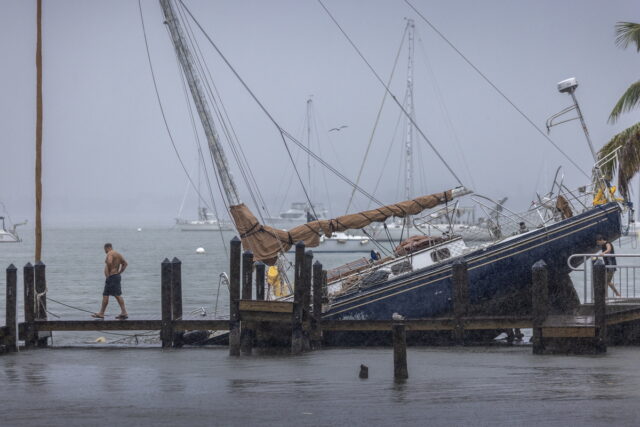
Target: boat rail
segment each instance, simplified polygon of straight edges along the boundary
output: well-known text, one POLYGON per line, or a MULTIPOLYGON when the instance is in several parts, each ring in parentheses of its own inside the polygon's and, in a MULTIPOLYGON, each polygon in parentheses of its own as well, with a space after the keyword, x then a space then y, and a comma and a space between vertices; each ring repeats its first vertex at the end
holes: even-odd
MULTIPOLYGON (((572 271, 582 272, 582 278, 583 282, 582 291, 582 303, 593 303, 593 266, 595 260, 607 258, 616 258, 618 265, 605 265, 606 271, 614 271, 612 281, 624 300, 640 298, 640 286, 636 286, 636 278, 640 278, 640 254, 573 254, 568 258, 567 262, 572 271), (619 260, 631 260, 625 263, 619 260)), ((613 291, 607 285, 607 296, 614 297, 613 291)), ((615 301, 615 299, 609 301, 615 301)))

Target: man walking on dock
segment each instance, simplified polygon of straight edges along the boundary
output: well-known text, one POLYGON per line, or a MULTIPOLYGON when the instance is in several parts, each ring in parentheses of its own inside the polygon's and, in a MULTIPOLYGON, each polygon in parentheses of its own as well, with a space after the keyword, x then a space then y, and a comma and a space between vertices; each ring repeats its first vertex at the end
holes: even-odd
MULTIPOLYGON (((620 292, 618 291, 613 283, 613 277, 615 273, 617 263, 615 257, 611 256, 612 257, 603 257, 606 268, 606 281, 608 285, 612 290, 617 297, 621 296, 620 292)), ((613 255, 615 252, 612 244, 608 241, 601 235, 596 235, 596 243, 601 246, 602 254, 604 255, 608 254, 613 255)))
POLYGON ((120 320, 126 320, 128 316, 121 290, 121 275, 125 270, 128 264, 122 255, 114 250, 111 243, 104 244, 104 250, 107 255, 105 261, 105 267, 104 272, 106 278, 101 308, 99 312, 92 314, 93 318, 104 319, 105 311, 109 301, 109 296, 114 296, 120 307, 121 313, 116 318, 120 320))

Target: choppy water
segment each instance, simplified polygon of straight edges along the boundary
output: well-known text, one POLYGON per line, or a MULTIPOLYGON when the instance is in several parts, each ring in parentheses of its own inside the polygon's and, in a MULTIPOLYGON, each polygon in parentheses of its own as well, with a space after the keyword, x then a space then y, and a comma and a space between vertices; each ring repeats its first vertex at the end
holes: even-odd
MULTIPOLYGON (((102 335, 111 343, 123 337, 102 332, 75 333, 55 333, 53 347, 0 356, 0 425, 255 425, 612 425, 636 425, 640 415, 640 374, 637 368, 638 348, 611 348, 605 356, 532 356, 530 345, 489 347, 413 348, 408 349, 409 380, 403 383, 393 382, 392 349, 327 349, 298 356, 261 356, 229 358, 226 348, 163 350, 152 344, 129 347, 89 344, 102 335), (358 379, 359 364, 369 365, 369 380, 358 379)), ((214 233, 182 233, 174 230, 96 229, 46 229, 43 260, 47 263, 48 297, 89 310, 97 310, 103 286, 104 243, 110 241, 131 263, 123 278, 124 294, 130 313, 137 317, 160 316, 160 262, 166 257, 179 257, 183 263, 184 312, 204 306, 211 313, 216 303, 219 272, 228 271, 228 261, 219 236, 214 233), (207 255, 195 255, 196 247, 206 247, 207 255)), ((30 235, 24 233, 25 243, 0 245, 0 264, 5 268, 11 261, 20 268, 34 256, 30 235)), ((48 307, 63 318, 81 318, 89 315, 51 302, 48 307)), ((218 303, 219 316, 228 312, 228 292, 223 287, 218 303)), ((322 255, 317 256, 328 268, 340 262, 342 256, 322 255)), ((636 252, 629 239, 618 252, 636 252)), ((4 290, 0 294, 0 319, 4 319, 4 290)), ((118 310, 113 302, 107 313, 114 316, 118 310)), ((0 289, 4 289, 5 275, 0 275, 0 289)), ((580 276, 573 278, 580 292, 580 276)))

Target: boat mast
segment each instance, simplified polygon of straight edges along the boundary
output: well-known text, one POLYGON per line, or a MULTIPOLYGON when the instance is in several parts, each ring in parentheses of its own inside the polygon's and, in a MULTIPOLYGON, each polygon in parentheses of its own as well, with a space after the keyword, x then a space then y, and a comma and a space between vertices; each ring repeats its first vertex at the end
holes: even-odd
POLYGON ((189 88, 205 132, 210 150, 214 159, 216 170, 225 193, 229 207, 240 204, 237 188, 230 172, 228 163, 215 128, 214 123, 201 82, 197 74, 193 56, 186 41, 182 27, 173 7, 171 0, 160 0, 165 19, 165 23, 168 27, 175 50, 188 83, 189 88))
MULTIPOLYGON (((306 116, 307 124, 307 147, 309 151, 307 154, 307 161, 308 183, 309 188, 311 193, 313 196, 313 191, 311 187, 311 167, 310 156, 309 152, 311 151, 311 116, 312 100, 310 97, 307 101, 307 107, 306 111, 307 117, 306 116)), ((309 206, 308 212, 313 210, 313 206, 309 206)))
MULTIPOLYGON (((413 196, 413 161, 412 157, 413 151, 413 141, 414 131, 412 121, 415 121, 413 90, 413 62, 414 40, 414 21, 408 18, 407 23, 408 47, 408 56, 407 83, 405 101, 405 109, 407 114, 412 120, 407 119, 407 124, 405 144, 405 200, 410 200, 413 196)), ((409 228, 411 223, 409 215, 404 220, 406 228, 409 228)))
POLYGON ((43 112, 42 89, 42 30, 41 26, 42 10, 42 0, 37 0, 37 34, 36 57, 37 96, 36 105, 36 148, 35 171, 35 202, 36 206, 35 225, 35 262, 41 261, 42 241, 41 216, 42 200, 42 140, 43 112))

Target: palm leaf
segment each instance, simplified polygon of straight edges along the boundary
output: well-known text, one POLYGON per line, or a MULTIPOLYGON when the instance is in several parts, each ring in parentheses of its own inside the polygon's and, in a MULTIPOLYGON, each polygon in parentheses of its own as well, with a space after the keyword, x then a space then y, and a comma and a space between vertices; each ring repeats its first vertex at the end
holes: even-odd
POLYGON ((618 184, 619 190, 625 199, 628 199, 629 183, 636 173, 640 172, 640 122, 639 122, 614 136, 610 141, 599 150, 598 155, 598 159, 603 159, 619 148, 617 159, 617 163, 612 161, 601 166, 601 171, 605 177, 611 178, 614 174, 616 166, 618 167, 618 184))
POLYGON ((623 48, 627 48, 631 43, 636 45, 637 52, 640 52, 640 24, 636 23, 628 22, 618 22, 616 25, 616 45, 623 48))
POLYGON ((629 87, 621 97, 616 104, 610 114, 608 121, 610 123, 614 123, 622 113, 629 111, 633 108, 640 103, 640 81, 638 81, 629 86, 629 87))

